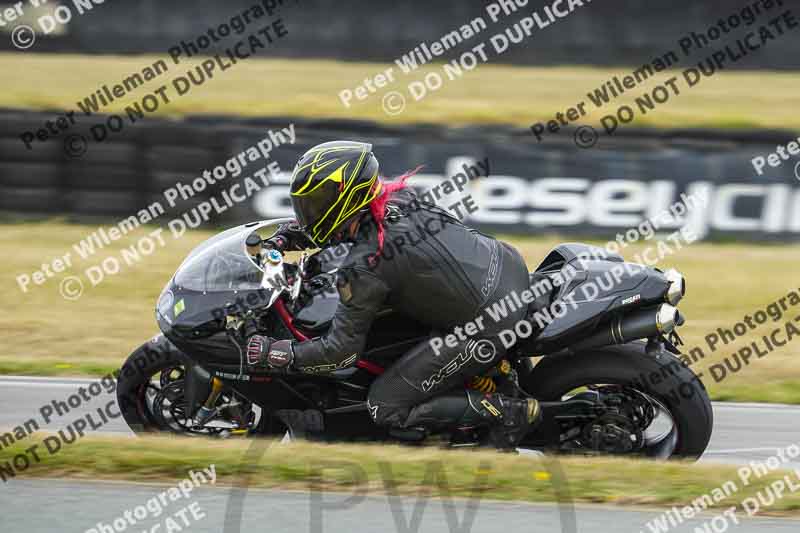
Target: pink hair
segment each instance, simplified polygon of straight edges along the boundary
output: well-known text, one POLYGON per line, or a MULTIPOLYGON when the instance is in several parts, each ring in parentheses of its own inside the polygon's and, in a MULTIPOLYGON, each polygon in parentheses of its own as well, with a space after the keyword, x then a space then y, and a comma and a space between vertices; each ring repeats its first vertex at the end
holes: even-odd
POLYGON ((394 193, 407 187, 406 181, 420 171, 424 167, 421 165, 412 170, 408 171, 391 182, 385 182, 381 181, 382 189, 378 196, 369 204, 370 211, 377 226, 378 240, 378 248, 377 252, 373 257, 373 263, 382 254, 384 243, 384 221, 386 213, 386 206, 394 193))

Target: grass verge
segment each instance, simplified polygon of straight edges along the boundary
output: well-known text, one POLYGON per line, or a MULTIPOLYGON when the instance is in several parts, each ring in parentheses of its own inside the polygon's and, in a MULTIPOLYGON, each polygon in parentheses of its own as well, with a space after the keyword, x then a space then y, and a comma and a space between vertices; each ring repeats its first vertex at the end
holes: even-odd
MULTIPOLYGON (((106 479, 135 482, 158 482, 184 479, 188 471, 215 465, 219 484, 237 484, 246 479, 250 487, 342 491, 384 494, 477 497, 486 499, 537 502, 559 502, 559 494, 569 494, 570 503, 597 503, 630 506, 666 507, 692 505, 693 501, 732 481, 726 496, 711 497, 704 506, 717 511, 737 506, 787 475, 797 483, 796 475, 777 470, 758 479, 754 476, 744 484, 735 467, 700 465, 677 462, 664 463, 610 458, 537 458, 484 451, 455 451, 427 448, 369 445, 327 445, 305 442, 283 445, 264 442, 264 454, 245 454, 254 441, 233 439, 228 441, 161 437, 138 438, 88 436, 51 455, 39 446, 40 461, 6 482, 11 490, 16 479, 32 477, 50 477, 77 479, 106 479)), ((763 507, 763 514, 800 514, 800 493, 790 494, 786 495, 769 508, 763 507)), ((0 466, 31 446, 31 441, 40 442, 46 435, 38 433, 0 451, 0 466)))

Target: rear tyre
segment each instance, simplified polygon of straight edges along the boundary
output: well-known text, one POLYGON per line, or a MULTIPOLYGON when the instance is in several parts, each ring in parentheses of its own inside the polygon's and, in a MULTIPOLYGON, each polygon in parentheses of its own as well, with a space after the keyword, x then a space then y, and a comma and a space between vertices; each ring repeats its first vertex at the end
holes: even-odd
POLYGON ((675 356, 665 350, 652 355, 645 353, 645 342, 637 342, 619 346, 613 346, 561 357, 545 358, 536 365, 529 375, 519 381, 525 391, 541 401, 560 401, 570 392, 587 385, 601 384, 618 385, 631 388, 643 393, 660 403, 668 412, 674 423, 675 433, 672 437, 675 446, 668 457, 696 460, 703 454, 711 437, 713 425, 713 409, 705 387, 698 377, 675 356))

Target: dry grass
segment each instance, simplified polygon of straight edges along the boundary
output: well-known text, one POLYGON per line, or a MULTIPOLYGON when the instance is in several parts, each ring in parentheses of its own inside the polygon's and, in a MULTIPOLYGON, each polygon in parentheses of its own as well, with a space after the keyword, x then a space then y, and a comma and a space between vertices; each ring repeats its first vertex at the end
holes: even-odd
MULTIPOLYGON (((170 86, 171 103, 160 108, 157 113, 175 115, 212 113, 248 116, 286 116, 370 119, 388 123, 442 123, 446 124, 503 123, 527 127, 535 122, 553 119, 555 114, 586 100, 589 115, 580 122, 591 125, 620 105, 629 104, 679 72, 667 70, 603 109, 596 109, 585 95, 616 74, 622 76, 632 71, 579 67, 532 68, 483 64, 415 103, 409 96, 408 83, 422 79, 430 71, 442 72, 442 64, 430 65, 406 76, 395 66, 396 82, 345 108, 338 96, 343 89, 353 89, 367 77, 372 77, 395 64, 359 63, 312 60, 275 60, 247 60, 225 71, 180 98, 170 86), (384 93, 398 90, 407 97, 407 109, 394 118, 384 113, 381 104, 384 93)), ((798 128, 800 117, 785 110, 796 108, 798 73, 758 72, 721 72, 688 90, 681 78, 682 93, 637 120, 631 125, 666 127, 733 127, 798 128)), ((106 84, 110 86, 162 58, 158 56, 96 56, 0 53, 0 71, 15 73, 3 79, 0 107, 79 110, 76 103, 106 84)), ((120 111, 198 64, 197 60, 175 65, 166 57, 169 71, 111 105, 106 111, 120 111)))

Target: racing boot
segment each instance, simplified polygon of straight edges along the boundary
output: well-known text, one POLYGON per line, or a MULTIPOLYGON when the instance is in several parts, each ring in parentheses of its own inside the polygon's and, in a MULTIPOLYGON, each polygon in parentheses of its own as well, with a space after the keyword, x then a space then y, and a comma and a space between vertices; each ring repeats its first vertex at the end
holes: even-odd
POLYGON ((537 400, 530 398, 519 399, 495 393, 484 394, 474 390, 467 390, 458 395, 448 395, 436 397, 412 409, 403 427, 422 427, 433 430, 489 427, 490 442, 499 449, 512 449, 541 421, 541 410, 537 400))
POLYGON ((515 398, 498 394, 489 394, 479 401, 483 412, 494 418, 490 424, 490 441, 499 449, 514 449, 522 440, 528 434, 537 426, 541 419, 541 410, 538 400, 531 398, 515 398))

